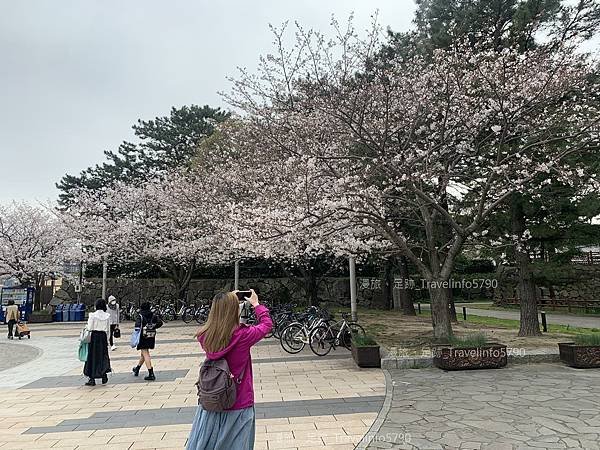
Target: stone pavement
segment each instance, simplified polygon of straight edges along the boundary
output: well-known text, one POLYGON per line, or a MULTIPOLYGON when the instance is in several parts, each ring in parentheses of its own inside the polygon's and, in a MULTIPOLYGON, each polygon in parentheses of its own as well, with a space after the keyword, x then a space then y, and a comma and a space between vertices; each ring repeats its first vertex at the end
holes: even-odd
MULTIPOLYGON (((82 364, 75 357, 81 323, 31 324, 32 340, 11 343, 9 352, 38 353, 37 358, 0 372, 0 450, 67 448, 74 449, 102 449, 183 448, 190 430, 197 399, 194 385, 203 356, 192 335, 197 327, 176 322, 168 324, 159 330, 156 350, 152 352, 157 378, 156 382, 144 382, 145 368, 137 379, 129 373, 137 358, 137 353, 126 344, 132 324, 122 324, 123 338, 118 341, 119 348, 111 353, 113 373, 107 386, 83 387, 82 364)), ((265 340, 253 349, 254 375, 257 424, 256 449, 352 449, 363 437, 376 418, 384 401, 385 388, 384 375, 380 369, 357 369, 347 350, 342 349, 324 358, 315 357, 308 349, 297 355, 286 354, 274 340, 265 340)))
POLYGON ((0 342, 0 371, 2 371, 35 359, 41 354, 41 350, 35 347, 29 346, 19 346, 18 343, 14 343, 6 339, 6 342, 0 342))
POLYGON ((390 370, 393 400, 382 412, 383 426, 369 433, 370 443, 368 448, 421 449, 542 449, 565 448, 600 449, 600 369, 579 370, 556 364, 536 364, 509 367, 504 369, 446 372, 438 369, 390 370))

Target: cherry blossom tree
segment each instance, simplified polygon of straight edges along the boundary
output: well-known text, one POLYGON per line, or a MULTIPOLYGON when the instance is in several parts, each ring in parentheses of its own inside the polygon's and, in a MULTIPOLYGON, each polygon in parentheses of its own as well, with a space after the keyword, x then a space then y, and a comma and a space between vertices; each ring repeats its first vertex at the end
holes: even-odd
POLYGON ((127 184, 118 184, 99 190, 82 190, 75 196, 72 204, 62 213, 65 221, 82 239, 90 260, 108 259, 121 262, 144 261, 156 266, 175 283, 178 298, 185 300, 192 275, 198 263, 209 264, 221 263, 232 258, 227 239, 221 233, 210 203, 203 201, 203 197, 196 197, 200 184, 194 189, 189 178, 182 174, 174 172, 163 177, 154 179, 135 186, 127 184))
POLYGON ((452 333, 448 310, 448 285, 457 256, 490 216, 516 193, 531 192, 534 180, 545 177, 573 185, 593 177, 587 166, 573 167, 569 159, 583 152, 598 152, 598 85, 594 80, 599 68, 579 48, 582 34, 571 23, 581 19, 576 16, 550 27, 545 43, 525 52, 509 47, 500 53, 468 44, 434 52, 431 57, 412 55, 377 64, 381 30, 375 25, 366 39, 359 37, 350 24, 345 30, 333 21, 336 38, 329 41, 320 34, 298 28, 296 45, 288 49, 284 44, 284 29, 275 30, 276 53, 262 58, 256 76, 242 71, 226 99, 242 113, 241 125, 232 130, 231 141, 239 164, 232 171, 244 172, 251 183, 252 194, 245 210, 252 211, 255 225, 268 224, 283 240, 309 232, 318 243, 341 249, 365 247, 365 235, 409 259, 429 285, 434 338, 445 339, 452 333))
POLYGON ((14 202, 8 205, 0 205, 0 274, 14 276, 24 285, 36 287, 35 306, 37 310, 41 309, 41 291, 45 277, 60 273, 64 262, 75 256, 77 248, 70 233, 48 208, 41 206, 36 206, 21 202, 14 202))

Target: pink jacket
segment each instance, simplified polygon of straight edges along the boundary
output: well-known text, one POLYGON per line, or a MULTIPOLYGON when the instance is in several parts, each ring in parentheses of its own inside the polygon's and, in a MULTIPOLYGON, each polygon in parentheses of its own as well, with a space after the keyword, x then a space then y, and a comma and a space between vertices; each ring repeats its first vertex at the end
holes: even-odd
MULTIPOLYGON (((268 308, 260 304, 255 309, 255 313, 258 320, 258 324, 254 326, 247 326, 242 324, 234 330, 231 340, 228 346, 217 352, 206 352, 206 358, 212 360, 219 359, 224 357, 228 364, 231 372, 236 379, 244 372, 240 384, 237 384, 236 401, 230 409, 235 410, 249 407, 254 404, 252 365, 250 351, 251 346, 255 344, 263 338, 272 328, 272 321, 269 314, 268 308)), ((203 338, 201 335, 198 339, 202 347, 203 338)))

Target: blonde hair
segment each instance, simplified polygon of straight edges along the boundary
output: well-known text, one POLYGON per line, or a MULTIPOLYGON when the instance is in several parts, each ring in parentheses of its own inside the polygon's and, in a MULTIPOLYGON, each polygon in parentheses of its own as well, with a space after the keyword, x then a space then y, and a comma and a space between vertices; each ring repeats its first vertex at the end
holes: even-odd
POLYGON ((221 350, 229 344, 232 335, 237 326, 239 326, 239 303, 237 295, 233 292, 217 293, 212 301, 211 307, 207 321, 200 329, 195 337, 203 336, 203 340, 202 344, 205 350, 209 352, 216 352, 221 350))

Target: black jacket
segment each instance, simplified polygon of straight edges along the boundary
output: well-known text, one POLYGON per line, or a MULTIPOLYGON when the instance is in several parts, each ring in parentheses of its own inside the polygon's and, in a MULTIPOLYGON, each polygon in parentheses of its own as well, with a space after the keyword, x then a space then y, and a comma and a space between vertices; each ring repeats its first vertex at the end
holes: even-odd
MULTIPOLYGON (((136 319, 135 326, 136 328, 140 328, 149 324, 154 325, 155 329, 159 328, 163 325, 163 321, 160 318, 150 311, 145 310, 140 312, 140 316, 136 319)), ((143 335, 143 329, 140 338, 139 343, 137 347, 138 350, 147 349, 155 349, 155 338, 145 338, 143 335)))

